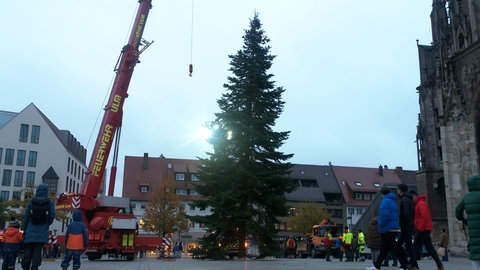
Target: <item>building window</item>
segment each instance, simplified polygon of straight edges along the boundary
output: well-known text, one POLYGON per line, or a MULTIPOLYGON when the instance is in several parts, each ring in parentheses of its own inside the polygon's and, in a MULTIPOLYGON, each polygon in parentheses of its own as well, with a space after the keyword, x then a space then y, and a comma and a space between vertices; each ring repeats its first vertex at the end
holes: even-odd
POLYGON ((361 187, 362 185, 362 183, 358 181, 356 181, 355 184, 356 186, 361 187))
POLYGON ((14 185, 16 187, 22 187, 23 183, 23 179, 24 171, 21 171, 17 170, 16 172, 15 170, 14 185))
POLYGON ((356 211, 357 215, 362 215, 363 214, 363 210, 365 209, 361 208, 357 208, 356 211))
POLYGON ((364 195, 364 199, 367 200, 371 200, 371 194, 369 193, 365 193, 364 195))
POLYGON ((2 186, 10 186, 11 182, 12 174, 12 170, 4 170, 3 173, 2 182, 2 186))
POLYGON ((33 186, 34 188, 35 176, 35 172, 29 171, 28 170, 26 177, 26 187, 32 188, 33 186))
POLYGON ((196 174, 192 174, 191 177, 191 181, 193 182, 197 182, 201 180, 197 177, 197 175, 196 174))
POLYGON ((28 167, 36 167, 37 157, 37 151, 30 151, 29 154, 28 163, 28 167))
POLYGON ((144 203, 141 203, 140 206, 141 209, 145 209, 146 207, 144 203))
POLYGON ((190 190, 190 195, 195 196, 201 196, 201 195, 198 191, 194 190, 190 190))
POLYGON ((21 192, 19 191, 13 191, 12 196, 12 200, 21 200, 21 192))
POLYGON ((20 142, 27 142, 29 126, 28 124, 21 124, 19 139, 20 142))
POLYGON ((179 181, 184 181, 185 179, 185 174, 183 173, 176 173, 176 180, 179 181))
POLYGON ((148 192, 148 186, 140 186, 140 192, 148 192))
POLYGON ((176 189, 175 192, 175 194, 180 195, 187 195, 187 190, 185 189, 176 189))
POLYGON ((32 125, 31 142, 32 143, 38 144, 39 142, 40 130, 40 126, 34 125, 32 125))
POLYGON ((3 189, 0 193, 0 201, 5 201, 9 199, 9 191, 3 191, 3 189))
POLYGON ((0 165, 2 162, 3 152, 3 148, 0 148, 0 165))
POLYGON ((14 149, 11 149, 7 148, 6 151, 5 160, 4 164, 7 165, 13 165, 14 155, 14 149))
POLYGON ((363 198, 363 194, 361 193, 355 193, 355 199, 358 200, 362 200, 363 198))
POLYGON ((25 164, 26 151, 24 150, 18 150, 17 153, 17 158, 16 165, 19 166, 24 166, 25 164))

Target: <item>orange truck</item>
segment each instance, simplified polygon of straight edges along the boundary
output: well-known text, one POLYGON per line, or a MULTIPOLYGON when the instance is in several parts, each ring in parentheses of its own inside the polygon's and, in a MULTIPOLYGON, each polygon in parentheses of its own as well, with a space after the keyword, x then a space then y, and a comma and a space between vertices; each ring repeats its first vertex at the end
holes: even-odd
MULTIPOLYGON (((342 228, 333 222, 328 219, 324 219, 320 224, 313 225, 312 232, 308 236, 308 249, 311 256, 313 258, 319 257, 324 258, 326 255, 326 250, 324 242, 328 229, 331 229, 331 234, 334 241, 340 236, 342 232, 342 228)), ((331 256, 338 257, 340 250, 333 245, 331 256)))

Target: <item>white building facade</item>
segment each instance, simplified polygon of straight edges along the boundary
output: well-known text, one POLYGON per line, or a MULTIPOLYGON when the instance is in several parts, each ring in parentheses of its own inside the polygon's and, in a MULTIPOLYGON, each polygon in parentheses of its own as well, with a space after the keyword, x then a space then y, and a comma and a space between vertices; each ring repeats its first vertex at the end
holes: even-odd
MULTIPOLYGON (((59 130, 32 102, 19 113, 0 111, 0 175, 1 179, 0 192, 0 200, 22 200, 30 198, 32 189, 45 182, 49 187, 49 194, 57 196, 62 193, 79 192, 86 170, 86 150, 68 130, 59 130)), ((50 228, 55 235, 63 235, 66 229, 66 223, 55 221, 50 228)))

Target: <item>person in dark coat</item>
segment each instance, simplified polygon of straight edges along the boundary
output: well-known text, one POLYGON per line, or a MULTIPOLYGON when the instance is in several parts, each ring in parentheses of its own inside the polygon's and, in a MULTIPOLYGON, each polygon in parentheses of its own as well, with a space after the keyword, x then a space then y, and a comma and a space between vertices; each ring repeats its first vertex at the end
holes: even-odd
POLYGON ((469 247, 469 258, 472 262, 472 269, 476 270, 480 269, 480 214, 478 210, 480 207, 480 175, 474 175, 467 178, 467 185, 469 192, 463 196, 463 197, 457 205, 455 210, 455 214, 456 218, 466 224, 468 229, 469 247), (466 219, 464 213, 468 214, 466 219))
POLYGON ((48 197, 48 188, 47 184, 42 183, 37 188, 35 197, 30 200, 26 207, 23 219, 24 243, 24 256, 22 260, 22 266, 23 270, 37 270, 41 264, 42 260, 41 255, 43 246, 49 242, 49 226, 53 223, 55 216, 55 205, 48 197), (47 221, 42 224, 33 224, 31 220, 32 200, 42 201, 49 200, 47 221))
POLYGON ((73 222, 68 225, 65 236, 66 249, 66 253, 64 259, 61 264, 62 269, 64 270, 68 269, 70 262, 73 257, 73 270, 79 270, 81 265, 80 258, 82 252, 87 249, 88 245, 88 238, 85 224, 82 220, 81 212, 77 209, 73 210, 72 218, 73 222))
POLYGON ((368 229, 366 237, 366 243, 367 247, 371 250, 371 255, 372 261, 376 261, 379 255, 381 247, 381 236, 378 230, 378 216, 375 216, 372 220, 368 226, 368 229))
POLYGON ((397 255, 397 260, 405 260, 408 256, 410 259, 410 265, 412 266, 412 270, 418 270, 416 258, 416 253, 414 249, 412 241, 414 234, 414 229, 415 207, 412 194, 408 192, 408 186, 402 183, 397 185, 397 193, 400 197, 399 216, 400 230, 401 230, 400 234, 398 238, 397 244, 401 246, 405 245, 405 252, 402 248, 397 255))

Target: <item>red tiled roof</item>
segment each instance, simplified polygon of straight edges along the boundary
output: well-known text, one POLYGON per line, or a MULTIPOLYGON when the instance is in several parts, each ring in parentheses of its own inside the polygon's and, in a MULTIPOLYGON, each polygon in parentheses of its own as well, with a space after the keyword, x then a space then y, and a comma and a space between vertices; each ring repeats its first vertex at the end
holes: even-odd
POLYGON ((378 168, 347 167, 347 166, 332 166, 332 168, 347 204, 348 205, 368 206, 371 202, 367 200, 355 200, 353 197, 353 192, 376 193, 382 185, 386 183, 393 184, 399 184, 401 181, 395 169, 382 168, 382 171, 378 168))

